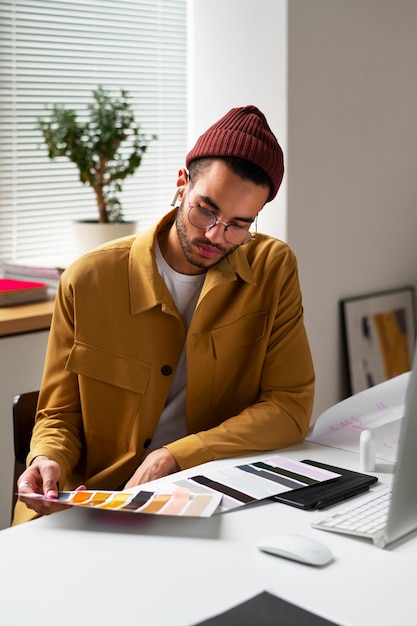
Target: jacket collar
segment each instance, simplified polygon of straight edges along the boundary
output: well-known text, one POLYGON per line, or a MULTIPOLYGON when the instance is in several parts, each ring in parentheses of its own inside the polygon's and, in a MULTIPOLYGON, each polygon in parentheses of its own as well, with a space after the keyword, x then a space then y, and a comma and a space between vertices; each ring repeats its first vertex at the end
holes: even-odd
MULTIPOLYGON (((162 218, 159 222, 134 239, 129 256, 129 282, 131 309, 131 314, 138 314, 159 305, 166 312, 175 314, 175 308, 167 296, 167 289, 163 280, 158 271, 156 262, 155 251, 156 236, 162 230, 170 227, 175 220, 176 208, 162 218)), ((238 248, 230 255, 207 271, 204 289, 206 291, 221 283, 236 280, 237 276, 249 284, 256 285, 254 277, 245 251, 250 244, 238 248)))

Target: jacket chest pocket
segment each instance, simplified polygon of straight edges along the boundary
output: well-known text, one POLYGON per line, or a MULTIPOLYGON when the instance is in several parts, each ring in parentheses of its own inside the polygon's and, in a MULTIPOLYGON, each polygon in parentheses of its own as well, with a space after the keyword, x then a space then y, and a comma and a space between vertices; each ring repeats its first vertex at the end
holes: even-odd
POLYGON ((245 315, 232 324, 211 330, 212 345, 214 354, 213 387, 213 409, 220 414, 225 410, 228 415, 235 414, 256 400, 259 394, 259 383, 266 350, 268 311, 245 315))
POLYGON ((248 352, 261 341, 265 335, 268 317, 268 311, 263 311, 244 315, 238 320, 230 324, 220 327, 211 330, 211 334, 214 353, 216 359, 226 358, 232 354, 248 352))
POLYGON ((99 443, 104 446, 103 453, 109 452, 113 449, 128 450, 135 422, 138 416, 141 402, 148 386, 151 366, 147 363, 122 354, 91 345, 75 341, 66 365, 66 369, 77 375, 78 379, 82 411, 82 415, 87 448, 91 439, 94 439, 94 447, 99 443))

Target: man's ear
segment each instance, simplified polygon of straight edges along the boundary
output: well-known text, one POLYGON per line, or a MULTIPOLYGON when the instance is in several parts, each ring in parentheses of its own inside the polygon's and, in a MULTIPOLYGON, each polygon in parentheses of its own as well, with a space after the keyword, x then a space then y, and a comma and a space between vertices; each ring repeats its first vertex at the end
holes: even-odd
POLYGON ((178 173, 177 183, 177 189, 173 199, 170 205, 174 207, 179 206, 183 196, 183 194, 189 179, 187 169, 180 169, 178 173))
POLYGON ((179 188, 178 186, 172 201, 171 204, 172 207, 179 207, 182 199, 182 195, 185 188, 184 186, 180 186, 179 188))
POLYGON ((188 171, 184 168, 185 169, 180 169, 178 173, 177 183, 177 187, 179 187, 183 186, 187 184, 189 180, 188 173, 188 171))

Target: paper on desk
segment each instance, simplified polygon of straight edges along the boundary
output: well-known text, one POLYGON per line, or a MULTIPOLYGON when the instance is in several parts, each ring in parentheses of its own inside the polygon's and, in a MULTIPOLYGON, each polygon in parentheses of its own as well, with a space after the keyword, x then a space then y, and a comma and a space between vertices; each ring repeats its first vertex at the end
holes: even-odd
POLYGON ((376 457, 382 460, 395 461, 398 448, 401 420, 405 412, 405 401, 410 372, 407 372, 354 395, 333 406, 320 415, 315 424, 312 433, 307 437, 308 441, 356 452, 359 452, 359 440, 362 430, 372 429, 375 434, 376 448, 376 457))
POLYGON ((173 483, 177 486, 207 493, 221 493, 223 497, 221 503, 221 511, 224 511, 249 504, 295 489, 315 484, 338 477, 340 474, 312 466, 299 461, 295 461, 279 455, 275 455, 264 459, 238 465, 232 465, 214 470, 208 470, 188 478, 179 480, 173 483))
POLYGON ((160 492, 147 491, 141 488, 135 491, 80 490, 59 492, 58 500, 52 500, 40 494, 24 494, 23 499, 34 499, 47 501, 51 506, 55 503, 57 507, 75 506, 110 511, 117 511, 127 513, 142 513, 160 515, 168 515, 190 517, 210 517, 218 509, 221 499, 221 494, 204 494, 194 493, 188 489, 173 487, 160 492))

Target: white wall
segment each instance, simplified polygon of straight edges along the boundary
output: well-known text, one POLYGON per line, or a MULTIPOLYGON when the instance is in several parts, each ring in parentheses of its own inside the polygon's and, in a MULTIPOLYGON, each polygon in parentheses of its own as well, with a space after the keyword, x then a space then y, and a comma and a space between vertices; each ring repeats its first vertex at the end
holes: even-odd
POLYGON ((340 298, 411 284, 417 286, 417 264, 415 239, 417 232, 417 3, 412 0, 290 0, 243 0, 190 0, 191 9, 190 120, 190 145, 198 134, 232 107, 252 103, 264 111, 286 154, 286 182, 277 199, 261 213, 260 229, 287 241, 297 253, 308 331, 318 377, 314 417, 346 395, 338 305, 340 298))
MULTIPOLYGON (((189 143, 191 149, 197 137, 231 108, 253 104, 264 112, 284 151, 287 147, 287 99, 286 95, 287 49, 287 9, 285 0, 189 0, 189 143)), ((274 235, 282 239, 286 238, 286 183, 284 183, 277 198, 264 209, 258 220, 258 229, 274 235)))
POLYGON ((298 255, 303 291, 306 320, 317 373, 316 415, 345 395, 338 299, 417 283, 417 1, 409 0, 292 0, 289 4, 288 159, 288 241, 298 255))

